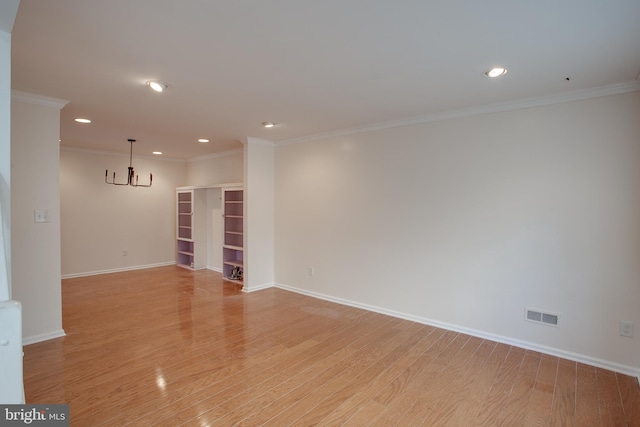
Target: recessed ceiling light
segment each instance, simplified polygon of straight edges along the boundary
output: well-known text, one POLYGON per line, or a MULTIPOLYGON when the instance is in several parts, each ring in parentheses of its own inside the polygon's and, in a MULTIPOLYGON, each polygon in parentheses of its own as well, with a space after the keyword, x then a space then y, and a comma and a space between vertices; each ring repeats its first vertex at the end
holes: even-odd
POLYGON ((156 155, 161 155, 164 154, 160 151, 153 151, 153 154, 156 155))
POLYGON ((202 139, 198 139, 198 142, 202 143, 206 143, 211 142, 207 139, 201 138, 202 139))
POLYGON ((168 85, 162 82, 154 81, 147 81, 146 84, 153 90, 157 92, 161 92, 168 87, 168 85))
POLYGON ((495 67, 483 73, 487 76, 493 78, 502 76, 506 74, 507 73, 507 69, 502 67, 495 67))
POLYGON ((79 123, 87 124, 92 122, 91 121, 91 120, 84 118, 75 118, 74 120, 79 123))
POLYGON ((274 123, 270 122, 263 122, 262 125, 266 128, 270 128, 274 127, 274 123))

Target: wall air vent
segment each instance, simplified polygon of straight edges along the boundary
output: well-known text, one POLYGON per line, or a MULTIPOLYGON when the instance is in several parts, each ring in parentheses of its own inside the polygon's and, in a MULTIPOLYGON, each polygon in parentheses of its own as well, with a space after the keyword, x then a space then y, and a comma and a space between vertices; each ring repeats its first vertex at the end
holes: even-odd
POLYGON ((544 312, 540 310, 527 308, 525 306, 525 320, 537 323, 558 327, 559 317, 561 317, 557 314, 544 312))

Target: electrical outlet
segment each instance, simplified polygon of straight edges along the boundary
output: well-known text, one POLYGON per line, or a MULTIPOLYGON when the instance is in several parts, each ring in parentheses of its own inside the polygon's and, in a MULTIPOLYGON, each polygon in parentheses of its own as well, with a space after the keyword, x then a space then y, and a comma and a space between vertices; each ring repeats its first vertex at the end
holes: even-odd
POLYGON ((126 256, 128 255, 128 251, 127 249, 123 249, 122 252, 122 256, 126 256))
POLYGON ((634 324, 633 322, 623 321, 621 319, 620 324, 620 335, 626 337, 633 338, 634 334, 634 324))
POLYGON ((45 209, 46 210, 34 210, 34 222, 37 223, 45 223, 50 222, 50 220, 49 211, 45 209))

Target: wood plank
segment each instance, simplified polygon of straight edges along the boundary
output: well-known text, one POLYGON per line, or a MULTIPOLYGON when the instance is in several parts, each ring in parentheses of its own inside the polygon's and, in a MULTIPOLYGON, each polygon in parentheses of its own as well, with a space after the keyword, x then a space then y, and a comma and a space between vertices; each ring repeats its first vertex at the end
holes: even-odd
POLYGON ((625 416, 625 420, 629 427, 640 427, 640 385, 637 378, 632 377, 620 374, 616 374, 617 379, 623 404, 623 409, 625 416))
POLYGON ((468 366, 468 372, 459 378, 458 390, 452 397, 452 403, 454 403, 454 409, 446 424, 453 426, 470 425, 476 414, 481 409, 481 403, 489 390, 500 365, 501 365, 508 352, 508 346, 502 345, 498 346, 495 342, 484 340, 478 350, 473 356, 468 366))
POLYGON ((576 374, 577 366, 576 362, 560 359, 559 361, 551 417, 551 426, 561 426, 563 427, 575 425, 576 374))
POLYGON ((417 331, 411 327, 401 333, 397 334, 394 338, 383 345, 378 347, 371 355, 369 366, 354 375, 342 376, 342 380, 334 382, 329 393, 316 405, 309 411, 308 411, 294 422, 299 425, 313 425, 317 424, 340 405, 343 402, 347 400, 360 390, 364 388, 390 364, 394 360, 404 353, 405 349, 403 348, 406 341, 411 339, 417 331))
MULTIPOLYGON (((196 418, 214 420, 218 417, 223 416, 229 411, 229 407, 222 404, 229 401, 238 402, 241 393, 251 393, 250 385, 256 385, 261 386, 257 380, 256 373, 264 370, 264 366, 269 367, 273 362, 267 361, 256 366, 256 371, 242 372, 239 376, 225 377, 222 382, 212 384, 205 392, 206 398, 194 405, 188 395, 181 406, 172 408, 173 413, 168 420, 173 424, 196 418), (204 410, 201 408, 209 408, 204 410), (178 411, 175 409, 183 409, 178 411)), ((383 326, 389 323, 397 322, 397 320, 386 318, 382 315, 359 326, 357 330, 337 341, 338 348, 340 344, 346 345, 326 359, 331 365, 319 365, 327 367, 332 366, 336 362, 358 353, 356 351, 379 339, 381 334, 388 333, 383 326), (380 327, 368 331, 361 327, 374 324, 380 327), (355 332, 359 338, 351 341, 347 346, 347 340, 352 339, 355 332)), ((279 370, 288 374, 295 371, 290 371, 289 361, 285 363, 279 370)), ((315 347, 309 351, 321 357, 326 353, 315 347)), ((297 382, 300 378, 291 373, 291 375, 297 382)))
POLYGON ((245 404, 227 408, 226 418, 233 419, 234 425, 258 425, 268 420, 282 411, 282 409, 288 407, 291 403, 287 403, 287 396, 295 396, 296 389, 315 379, 337 364, 343 362, 354 355, 358 349, 364 347, 366 343, 362 338, 376 329, 369 328, 354 332, 351 328, 343 333, 343 339, 332 339, 322 343, 322 348, 315 352, 299 366, 293 366, 282 373, 282 381, 278 381, 275 377, 271 380, 272 387, 254 393, 245 404), (354 333, 361 338, 353 341, 354 333))
MULTIPOLYGON (((385 408, 382 404, 369 400, 359 408, 356 413, 343 424, 345 426, 350 426, 354 427, 361 426, 367 426, 371 425, 373 421, 377 419, 380 414, 385 408)), ((326 423, 323 421, 318 425, 332 425, 326 423)))
POLYGON ((451 390, 443 390, 450 384, 451 378, 445 372, 448 366, 461 354, 465 354, 463 350, 470 339, 469 335, 456 334, 454 340, 439 354, 432 361, 416 378, 407 390, 407 394, 413 396, 414 403, 404 414, 399 420, 399 425, 419 425, 423 423, 427 416, 433 412, 438 412, 437 402, 439 394, 450 394, 451 390))
POLYGON ((596 377, 596 371, 594 367, 578 363, 577 368, 576 401, 576 425, 581 426, 591 426, 600 424, 600 416, 598 402, 597 382, 596 377))
MULTIPOLYGON (((260 396, 257 399, 255 394, 251 397, 251 401, 236 410, 232 407, 224 407, 227 411, 224 417, 215 420, 215 424, 226 425, 231 424, 235 425, 237 422, 246 418, 247 414, 254 413, 261 411, 264 406, 270 403, 271 395, 264 396, 260 396)), ((406 342, 398 346, 391 344, 395 349, 393 351, 406 351, 406 348, 414 345, 421 335, 421 328, 415 324, 411 324, 404 330, 395 336, 394 340, 400 341, 406 338, 406 342)), ((384 365, 384 360, 375 365, 381 369, 384 365)), ((287 373, 282 373, 288 377, 291 377, 291 367, 287 373)), ((282 380, 273 383, 273 388, 282 383, 282 380)), ((260 388, 265 388, 263 383, 260 388)))
MULTIPOLYGON (((436 410, 431 410, 423 417, 416 415, 417 420, 423 419, 424 424, 429 425, 444 424, 446 421, 451 419, 456 410, 463 402, 472 383, 468 380, 476 375, 473 363, 478 356, 482 359, 489 356, 486 352, 491 349, 484 344, 482 339, 471 336, 457 354, 451 360, 438 376, 443 384, 439 384, 436 377, 431 386, 432 390, 427 394, 431 397, 424 397, 420 400, 430 399, 434 402, 433 406, 436 410)), ((427 388, 423 391, 427 392, 427 388)))
MULTIPOLYGON (((361 339, 343 347, 326 357, 319 353, 316 361, 309 363, 308 368, 299 375, 293 376, 257 398, 249 408, 244 407, 240 408, 244 417, 237 425, 260 425, 296 404, 302 395, 311 392, 341 372, 348 367, 347 358, 358 357, 357 351, 365 346, 361 339), (360 345, 354 345, 359 341, 360 345)), ((364 335, 378 329, 370 329, 354 336, 364 335)), ((331 350, 338 348, 332 346, 331 350)))
POLYGON ((601 422, 601 426, 620 426, 626 424, 625 416, 620 393, 615 373, 600 368, 596 368, 596 376, 598 391, 598 404, 600 412, 601 422))
POLYGON ((299 390, 294 401, 276 416, 268 420, 264 425, 285 425, 296 421, 313 409, 315 414, 315 408, 329 396, 348 385, 358 374, 377 362, 387 350, 388 345, 401 330, 393 328, 389 330, 380 330, 373 332, 381 335, 374 341, 363 347, 351 357, 333 366, 311 382, 304 384, 303 389, 299 390))
POLYGON ((523 425, 526 414, 534 388, 541 358, 527 351, 524 357, 514 384, 512 390, 505 403, 502 410, 498 415, 496 422, 497 425, 510 426, 518 426, 523 425))
MULTIPOLYGON (((401 356, 400 358, 396 358, 376 377, 370 381, 368 385, 343 403, 324 419, 321 424, 339 424, 347 422, 357 412, 361 412, 361 407, 371 401, 376 395, 379 389, 390 383, 395 379, 412 364, 429 348, 432 346, 435 340, 431 333, 435 329, 427 329, 428 334, 421 333, 414 338, 418 339, 414 342, 407 342, 406 348, 399 348, 401 356)), ((380 407, 384 409, 384 406, 377 404, 373 407, 380 407)))
POLYGON ((524 419, 523 425, 529 427, 547 426, 550 424, 552 407, 559 360, 554 357, 541 357, 540 364, 529 404, 524 419))
POLYGON ((515 347, 511 347, 507 356, 497 372, 496 378, 480 410, 473 421, 473 425, 493 425, 497 421, 498 417, 507 401, 517 377, 521 365, 525 355, 526 351, 515 347))
POLYGON ((457 334, 441 330, 438 335, 433 337, 437 339, 432 344, 417 360, 402 371, 402 373, 376 393, 373 400, 385 406, 387 406, 401 394, 416 377, 420 375, 423 369, 427 368, 430 363, 443 351, 444 351, 455 338, 457 334))

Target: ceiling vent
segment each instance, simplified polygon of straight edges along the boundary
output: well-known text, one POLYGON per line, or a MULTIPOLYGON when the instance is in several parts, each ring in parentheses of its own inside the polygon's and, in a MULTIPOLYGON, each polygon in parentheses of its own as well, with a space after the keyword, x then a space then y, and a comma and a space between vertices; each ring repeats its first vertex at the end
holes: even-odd
POLYGON ((557 314, 553 313, 544 312, 540 310, 527 308, 525 306, 525 320, 537 323, 558 327, 559 317, 561 317, 557 314))

